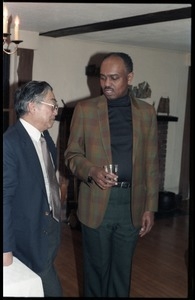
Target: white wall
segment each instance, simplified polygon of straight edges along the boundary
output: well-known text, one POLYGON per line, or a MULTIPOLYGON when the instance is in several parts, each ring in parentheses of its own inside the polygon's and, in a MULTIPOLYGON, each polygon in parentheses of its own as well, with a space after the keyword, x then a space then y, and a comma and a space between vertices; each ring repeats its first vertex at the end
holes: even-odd
MULTIPOLYGON (((132 84, 136 86, 143 81, 148 81, 152 91, 151 98, 148 99, 150 103, 155 102, 155 108, 157 109, 160 97, 170 97, 170 115, 178 117, 178 122, 169 122, 165 181, 165 189, 173 192, 178 193, 180 170, 182 145, 184 122, 186 99, 187 90, 188 70, 190 63, 190 53, 186 53, 180 52, 138 47, 100 43, 95 43, 84 41, 74 38, 55 38, 39 36, 34 32, 34 46, 33 43, 33 37, 31 32, 31 38, 30 47, 25 43, 21 43, 21 48, 30 48, 35 49, 34 53, 33 76, 33 80, 44 80, 49 82, 54 89, 54 93, 58 102, 59 106, 63 107, 61 100, 62 99, 67 103, 73 102, 90 96, 90 92, 87 83, 87 78, 85 74, 85 68, 88 64, 90 57, 97 53, 113 51, 120 51, 128 53, 131 56, 134 63, 134 80, 132 84)), ((57 141, 58 131, 58 122, 56 122, 50 132, 55 142, 57 141)), ((25 36, 29 32, 21 32, 24 41, 26 40, 25 36)))

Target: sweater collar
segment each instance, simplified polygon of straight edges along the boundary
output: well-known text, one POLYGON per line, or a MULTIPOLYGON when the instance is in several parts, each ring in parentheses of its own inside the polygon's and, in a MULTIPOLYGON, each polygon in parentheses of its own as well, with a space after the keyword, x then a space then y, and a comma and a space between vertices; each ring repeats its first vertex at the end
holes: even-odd
POLYGON ((126 107, 130 106, 130 98, 128 93, 127 95, 113 100, 107 100, 108 107, 126 107))

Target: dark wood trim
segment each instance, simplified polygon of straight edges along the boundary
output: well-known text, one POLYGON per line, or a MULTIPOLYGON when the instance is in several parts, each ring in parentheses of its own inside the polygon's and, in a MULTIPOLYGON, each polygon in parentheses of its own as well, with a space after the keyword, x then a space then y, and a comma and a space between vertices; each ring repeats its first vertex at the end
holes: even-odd
POLYGON ((190 163, 192 162, 190 154, 190 144, 193 139, 190 135, 192 131, 191 128, 191 111, 193 111, 191 107, 191 66, 189 67, 188 76, 188 88, 187 90, 185 114, 184 125, 183 139, 182 148, 181 167, 180 172, 179 193, 181 195, 182 199, 189 199, 190 195, 190 181, 191 177, 190 170, 192 164, 190 163))
POLYGON ((17 54, 19 57, 19 62, 17 71, 18 77, 18 86, 22 86, 22 85, 27 83, 28 81, 32 80, 33 61, 34 59, 34 51, 33 49, 29 49, 19 48, 17 52, 17 54))
POLYGON ((159 121, 170 122, 168 121, 177 122, 178 121, 178 117, 172 116, 166 115, 168 116, 164 115, 157 115, 157 121, 159 121))
POLYGON ((122 28, 127 27, 144 25, 148 24, 155 23, 170 21, 181 19, 191 18, 191 6, 186 8, 176 9, 175 10, 163 11, 130 17, 107 21, 95 23, 79 26, 64 28, 43 33, 39 33, 40 36, 59 37, 67 36, 98 31, 102 31, 106 30, 122 28))
POLYGON ((10 105, 9 101, 10 95, 9 87, 10 83, 10 55, 7 54, 3 52, 3 102, 3 131, 4 133, 9 126, 10 114, 10 105))
POLYGON ((8 110, 9 108, 9 90, 10 80, 9 82, 10 76, 10 55, 7 54, 3 52, 3 109, 7 108, 8 110))

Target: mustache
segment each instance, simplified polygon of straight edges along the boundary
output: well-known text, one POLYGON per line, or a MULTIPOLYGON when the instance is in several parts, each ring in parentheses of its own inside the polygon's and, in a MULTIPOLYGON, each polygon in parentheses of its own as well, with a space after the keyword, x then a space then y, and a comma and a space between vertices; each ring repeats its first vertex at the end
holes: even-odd
POLYGON ((107 87, 104 87, 103 91, 104 89, 104 91, 108 90, 112 90, 114 89, 109 86, 105 86, 107 87))

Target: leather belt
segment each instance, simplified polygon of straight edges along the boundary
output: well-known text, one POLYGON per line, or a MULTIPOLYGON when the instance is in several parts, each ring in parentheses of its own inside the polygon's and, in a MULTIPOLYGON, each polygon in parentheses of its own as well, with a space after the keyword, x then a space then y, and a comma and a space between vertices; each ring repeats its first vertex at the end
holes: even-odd
POLYGON ((116 186, 115 184, 113 187, 120 188, 131 188, 131 183, 127 182, 118 182, 116 186))

